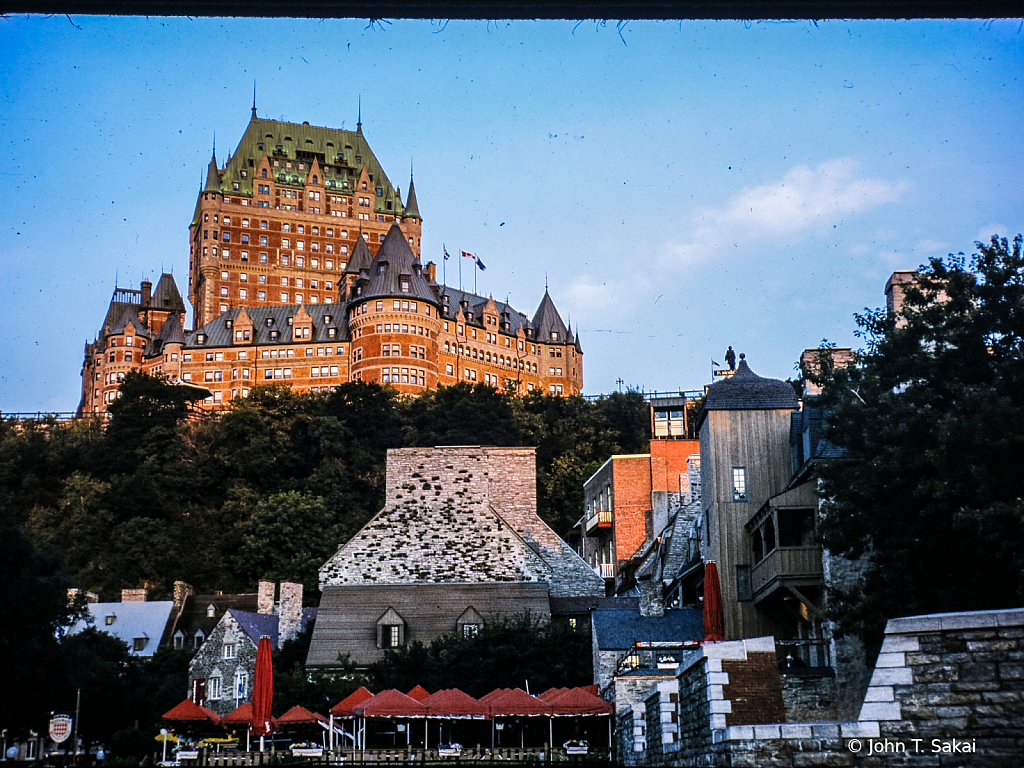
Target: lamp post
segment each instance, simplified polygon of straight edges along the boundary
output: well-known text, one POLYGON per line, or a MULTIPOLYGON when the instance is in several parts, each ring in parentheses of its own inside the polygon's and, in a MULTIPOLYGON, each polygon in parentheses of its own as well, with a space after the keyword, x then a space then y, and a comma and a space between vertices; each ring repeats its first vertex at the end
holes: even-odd
POLYGON ((163 743, 162 758, 162 762, 166 764, 167 758, 167 742, 168 730, 165 728, 161 728, 160 732, 163 743))

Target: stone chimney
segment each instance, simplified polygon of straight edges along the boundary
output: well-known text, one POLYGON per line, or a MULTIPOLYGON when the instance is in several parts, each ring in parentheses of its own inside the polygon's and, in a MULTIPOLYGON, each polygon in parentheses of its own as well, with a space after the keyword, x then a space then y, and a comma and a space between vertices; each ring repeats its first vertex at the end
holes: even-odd
POLYGON ((258 585, 257 608, 258 613, 269 615, 274 613, 274 607, 276 587, 275 582, 271 580, 261 579, 258 585))
POLYGON ((640 596, 639 608, 641 616, 652 617, 660 617, 665 615, 664 602, 662 594, 662 585, 659 579, 650 578, 648 579, 638 579, 636 583, 640 596))
POLYGON ((99 603, 99 595, 95 593, 87 591, 84 591, 78 588, 69 588, 67 592, 68 594, 68 601, 70 605, 77 599, 80 594, 83 595, 86 603, 99 603))
POLYGON ((300 631, 302 615, 303 583, 299 582, 284 581, 280 582, 280 601, 278 609, 279 621, 278 641, 281 648, 286 641, 295 637, 300 631))
POLYGON ((147 309, 151 306, 152 290, 152 283, 148 279, 144 279, 141 284, 141 309, 147 309))
POLYGON ((179 580, 174 582, 173 595, 173 611, 180 612, 188 598, 194 594, 194 588, 188 583, 179 580))
POLYGON ((121 594, 121 603, 134 602, 145 602, 148 598, 148 591, 145 587, 138 589, 122 589, 121 594))

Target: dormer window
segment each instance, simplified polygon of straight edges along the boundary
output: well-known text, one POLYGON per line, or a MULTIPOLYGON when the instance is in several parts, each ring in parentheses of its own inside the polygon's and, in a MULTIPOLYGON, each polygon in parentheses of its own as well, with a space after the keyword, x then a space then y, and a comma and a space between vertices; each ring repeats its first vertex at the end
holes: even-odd
POLYGON ((552 341, 558 341, 558 336, 559 336, 558 332, 552 331, 551 333, 551 337, 552 341))
POLYGON ((202 645, 205 640, 205 636, 204 632, 199 628, 195 633, 193 637, 193 648, 198 649, 202 645))
POLYGON ((216 608, 214 604, 208 604, 206 611, 207 618, 214 618, 216 614, 216 608))
POLYGON ((378 269, 379 274, 384 274, 386 270, 386 268, 384 264, 379 264, 378 269))
POLYGON ((206 335, 202 333, 198 333, 196 338, 197 344, 201 345, 205 344, 206 340, 206 335))
POLYGON ((410 290, 410 284, 408 280, 401 280, 401 288, 402 292, 408 293, 410 290))
POLYGON ((109 626, 114 624, 117 618, 115 614, 108 614, 105 618, 105 625, 109 626))
POLYGON ((324 322, 328 324, 332 322, 332 315, 328 314, 327 314, 325 315, 324 316, 324 322))
POLYGON ((266 320, 266 326, 269 327, 273 326, 274 322, 274 318, 272 317, 267 317, 266 320))
POLYGON ((405 621, 393 608, 389 608, 377 621, 377 644, 379 648, 386 649, 403 647, 405 638, 405 621))

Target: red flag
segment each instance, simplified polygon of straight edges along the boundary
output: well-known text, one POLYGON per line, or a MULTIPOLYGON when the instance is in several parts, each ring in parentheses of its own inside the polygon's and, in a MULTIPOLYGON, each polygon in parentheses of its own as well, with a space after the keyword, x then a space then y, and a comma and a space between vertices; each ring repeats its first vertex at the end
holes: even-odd
POLYGON ((705 565, 703 611, 704 642, 716 642, 724 640, 724 621, 721 589, 715 561, 707 561, 705 565))
POLYGON ((265 735, 271 731, 271 714, 273 695, 273 677, 270 639, 266 636, 262 636, 259 642, 256 658, 253 691, 253 708, 252 731, 253 735, 260 736, 265 735))
POLYGON ((472 253, 464 251, 461 251, 461 256, 463 257, 470 258, 475 260, 476 258, 472 253))

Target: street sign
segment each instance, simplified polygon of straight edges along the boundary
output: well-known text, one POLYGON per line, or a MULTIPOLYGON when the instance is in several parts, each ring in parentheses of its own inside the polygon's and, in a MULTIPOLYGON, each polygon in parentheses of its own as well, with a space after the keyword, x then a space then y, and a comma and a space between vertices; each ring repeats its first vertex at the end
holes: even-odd
POLYGON ((49 733, 50 737, 54 742, 59 744, 64 742, 71 735, 73 724, 73 719, 70 715, 62 714, 52 716, 49 726, 49 733))

